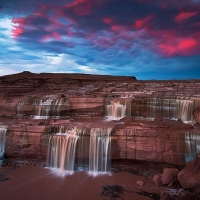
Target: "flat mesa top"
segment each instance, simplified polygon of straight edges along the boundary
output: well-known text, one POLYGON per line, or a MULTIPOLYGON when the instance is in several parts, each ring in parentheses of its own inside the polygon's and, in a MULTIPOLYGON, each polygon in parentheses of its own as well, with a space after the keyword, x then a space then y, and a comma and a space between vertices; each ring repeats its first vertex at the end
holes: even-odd
POLYGON ((85 74, 75 73, 39 73, 41 74, 32 73, 28 71, 24 71, 22 72, 17 74, 7 75, 0 77, 1 78, 61 78, 78 79, 87 79, 110 80, 136 80, 136 77, 132 76, 120 76, 102 75, 85 74))

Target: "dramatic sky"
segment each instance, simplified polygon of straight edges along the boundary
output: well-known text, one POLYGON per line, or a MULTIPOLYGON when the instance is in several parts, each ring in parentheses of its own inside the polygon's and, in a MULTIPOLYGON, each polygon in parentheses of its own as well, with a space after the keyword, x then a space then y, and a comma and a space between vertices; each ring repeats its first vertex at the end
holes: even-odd
POLYGON ((131 75, 136 76, 138 80, 151 79, 193 79, 200 78, 200 0, 0 0, 0 75, 18 73, 22 71, 29 71, 37 73, 44 72, 73 73, 105 74, 112 75, 131 75))

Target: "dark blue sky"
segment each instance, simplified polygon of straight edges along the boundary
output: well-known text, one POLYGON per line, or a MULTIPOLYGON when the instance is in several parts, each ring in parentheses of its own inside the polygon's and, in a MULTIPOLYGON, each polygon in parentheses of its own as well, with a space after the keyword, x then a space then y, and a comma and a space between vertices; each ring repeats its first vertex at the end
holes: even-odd
POLYGON ((108 0, 10 0, 0 0, 0 75, 16 73, 23 71, 29 71, 37 73, 43 72, 82 73, 136 76, 138 80, 151 79, 200 79, 200 0, 108 0))

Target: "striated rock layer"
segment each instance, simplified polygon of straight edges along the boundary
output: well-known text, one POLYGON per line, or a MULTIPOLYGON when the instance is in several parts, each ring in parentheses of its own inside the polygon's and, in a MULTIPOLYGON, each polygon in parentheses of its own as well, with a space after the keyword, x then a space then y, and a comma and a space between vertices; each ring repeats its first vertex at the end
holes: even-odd
POLYGON ((56 134, 65 134, 69 132, 67 130, 76 128, 80 133, 76 133, 77 137, 77 145, 75 153, 75 159, 78 162, 86 162, 85 160, 89 161, 89 145, 92 129, 97 128, 99 129, 112 128, 111 134, 111 138, 108 157, 112 160, 138 160, 170 163, 178 165, 183 165, 195 158, 196 154, 199 150, 199 146, 198 146, 200 139, 200 132, 196 130, 190 125, 185 124, 181 122, 171 121, 152 122, 140 121, 134 121, 123 124, 119 121, 117 121, 107 124, 99 120, 90 120, 88 125, 86 121, 71 121, 55 120, 57 122, 36 120, 38 124, 33 124, 29 121, 24 124, 24 120, 21 120, 16 124, 9 125, 7 131, 5 154, 6 158, 13 159, 29 159, 36 160, 44 163, 47 157, 49 138, 56 134))
POLYGON ((33 160, 46 163, 49 142, 49 138, 59 133, 64 135, 69 127, 76 127, 83 132, 78 137, 74 157, 75 163, 88 165, 91 153, 89 149, 92 129, 112 128, 108 155, 106 155, 114 161, 119 160, 139 160, 169 163, 179 165, 183 165, 195 159, 196 154, 200 153, 200 129, 199 120, 200 98, 200 80, 194 80, 180 81, 176 80, 166 81, 139 81, 134 77, 127 77, 83 74, 46 74, 48 73, 35 74, 28 72, 22 72, 22 73, 0 77, 0 127, 7 127, 3 153, 6 159, 33 160))

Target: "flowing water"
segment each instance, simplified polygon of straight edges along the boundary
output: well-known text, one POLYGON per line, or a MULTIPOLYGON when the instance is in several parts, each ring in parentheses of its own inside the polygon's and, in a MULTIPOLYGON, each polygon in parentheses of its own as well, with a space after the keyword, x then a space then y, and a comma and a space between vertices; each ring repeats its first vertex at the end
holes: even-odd
POLYGON ((66 172, 73 173, 75 166, 75 159, 78 166, 75 168, 80 169, 88 169, 90 174, 91 173, 107 172, 109 148, 110 142, 111 128, 92 128, 89 130, 85 128, 73 128, 69 129, 63 126, 58 127, 60 128, 55 128, 55 130, 59 130, 59 133, 53 135, 49 138, 49 142, 47 160, 47 165, 48 167, 60 170, 62 172, 66 172), (84 164, 90 166, 84 166, 84 164))
POLYGON ((106 116, 110 118, 119 119, 127 116, 131 116, 131 100, 133 99, 121 98, 117 98, 119 99, 114 99, 110 101, 110 103, 106 105, 106 116))
POLYGON ((194 101, 190 100, 177 100, 177 118, 180 118, 183 122, 188 121, 192 121, 194 120, 193 117, 192 113, 194 109, 194 101))
POLYGON ((170 96, 154 95, 156 96, 151 96, 144 98, 137 98, 133 99, 133 117, 138 117, 149 118, 162 117, 170 119, 176 119, 180 118, 184 123, 190 122, 191 123, 195 123, 195 120, 192 113, 193 111, 196 107, 200 107, 200 98, 192 97, 180 97, 170 96))
POLYGON ((7 128, 4 126, 0 126, 0 166, 1 164, 1 160, 3 160, 4 156, 5 147, 6 135, 7 128))
POLYGON ((71 130, 67 130, 66 133, 57 133, 57 134, 50 137, 49 142, 48 156, 47 165, 49 167, 56 168, 62 171, 69 171, 73 172, 74 168, 74 163, 76 146, 79 135, 79 131, 75 128, 71 130))
POLYGON ((70 105, 69 99, 68 99, 65 97, 59 97, 56 95, 49 95, 38 98, 29 98, 22 100, 19 102, 17 107, 18 115, 24 115, 24 114, 33 116, 34 119, 47 119, 50 117, 55 118, 59 118, 61 115, 61 111, 64 111, 65 117, 66 115, 66 111, 69 110, 69 103, 70 105))
POLYGON ((185 163, 188 163, 189 161, 193 161, 196 157, 197 154, 200 153, 200 134, 196 133, 185 133, 185 163))
POLYGON ((34 104, 34 114, 35 112, 34 117, 36 119, 45 119, 49 118, 49 115, 51 107, 53 100, 54 99, 51 99, 50 97, 46 99, 40 99, 38 104, 37 100, 34 104))
POLYGON ((90 134, 90 140, 89 159, 89 171, 92 172, 96 173, 97 172, 107 172, 108 158, 110 140, 111 132, 111 128, 105 129, 107 128, 92 128, 90 134))

